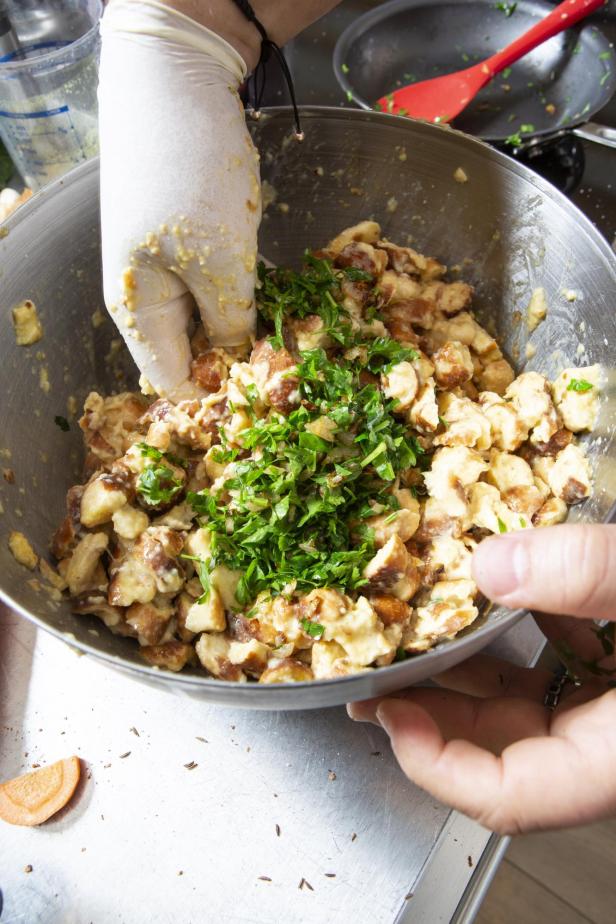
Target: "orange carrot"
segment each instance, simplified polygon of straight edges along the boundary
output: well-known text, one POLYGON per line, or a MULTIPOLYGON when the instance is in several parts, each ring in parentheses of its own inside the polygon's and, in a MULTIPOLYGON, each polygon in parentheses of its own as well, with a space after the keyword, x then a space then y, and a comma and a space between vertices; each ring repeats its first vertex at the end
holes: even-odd
POLYGON ((0 819, 11 824, 29 826, 41 824, 65 806, 73 795, 80 777, 80 762, 79 757, 73 756, 0 784, 0 819))

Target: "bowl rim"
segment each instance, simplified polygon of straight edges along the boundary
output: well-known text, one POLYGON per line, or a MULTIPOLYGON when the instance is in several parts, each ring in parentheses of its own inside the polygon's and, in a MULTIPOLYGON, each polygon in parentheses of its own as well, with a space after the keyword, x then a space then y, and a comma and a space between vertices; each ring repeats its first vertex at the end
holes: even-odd
MULTIPOLYGON (((270 702, 276 698, 283 700, 290 690, 297 691, 300 700, 302 691, 340 690, 358 685, 367 674, 361 673, 335 678, 267 685, 249 682, 245 684, 217 679, 210 676, 169 671, 127 660, 122 656, 102 651, 47 623, 16 600, 5 590, 0 580, 0 600, 10 609, 71 647, 146 681, 182 688, 186 691, 210 691, 220 693, 220 697, 212 696, 212 700, 225 701, 225 694, 235 691, 232 697, 239 707, 249 705, 254 708, 318 708, 331 702, 308 702, 291 706, 288 702, 278 707, 270 702), (262 704, 257 703, 255 698, 262 698, 262 704), (241 701, 254 700, 248 704, 241 701)), ((595 246, 612 266, 616 282, 616 255, 599 231, 577 206, 550 183, 527 167, 481 140, 444 125, 438 125, 380 112, 349 108, 310 105, 299 107, 301 116, 308 121, 313 118, 340 119, 351 121, 381 122, 424 134, 444 132, 514 173, 523 176, 549 198, 556 200, 574 215, 580 231, 592 237, 595 246)), ((504 612, 497 623, 486 620, 483 625, 459 638, 444 642, 412 658, 375 669, 375 673, 386 674, 392 680, 391 689, 401 689, 411 682, 412 664, 428 663, 454 647, 460 651, 478 639, 488 635, 486 642, 510 629, 529 612, 524 607, 504 612)), ((8 218, 4 226, 8 237, 13 229, 29 219, 48 197, 60 194, 62 188, 86 179, 90 174, 99 172, 99 156, 90 159, 45 186, 8 218)), ((290 131, 293 124, 293 109, 289 106, 268 107, 262 110, 262 119, 288 119, 290 131)), ((604 521, 616 521, 616 500, 604 521)))

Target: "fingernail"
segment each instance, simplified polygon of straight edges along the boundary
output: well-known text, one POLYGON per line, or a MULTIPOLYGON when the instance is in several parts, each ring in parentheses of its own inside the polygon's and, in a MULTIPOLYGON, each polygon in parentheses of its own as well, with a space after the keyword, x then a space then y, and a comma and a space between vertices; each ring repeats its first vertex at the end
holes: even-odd
POLYGON ((376 718, 379 723, 385 732, 390 736, 390 727, 388 723, 387 708, 387 703, 383 703, 379 705, 376 711, 376 718))
POLYGON ((375 714, 375 719, 381 726, 390 738, 397 715, 405 713, 408 708, 408 704, 394 698, 393 699, 385 700, 379 704, 375 714))
POLYGON ((361 701, 347 704, 347 713, 352 720, 359 722, 365 722, 377 724, 376 711, 377 702, 372 701, 361 701))
POLYGON ((527 582, 530 571, 530 560, 524 537, 511 535, 491 538, 483 541, 474 552, 472 567, 474 576, 481 591, 491 600, 501 600, 517 591, 527 582))

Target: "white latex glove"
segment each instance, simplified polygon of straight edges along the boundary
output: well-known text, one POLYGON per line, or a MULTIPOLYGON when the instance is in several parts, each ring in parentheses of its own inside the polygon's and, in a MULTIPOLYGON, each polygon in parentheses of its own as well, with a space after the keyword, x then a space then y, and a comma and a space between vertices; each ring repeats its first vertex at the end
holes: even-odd
POLYGON ((114 0, 103 15, 99 96, 101 163, 101 210, 105 301, 142 375, 142 387, 177 400, 199 392, 189 379, 191 357, 187 330, 196 299, 211 344, 231 347, 246 342, 254 333, 255 319, 254 290, 258 227, 261 213, 258 157, 247 130, 237 90, 247 71, 243 59, 226 41, 182 14, 152 0, 114 0))

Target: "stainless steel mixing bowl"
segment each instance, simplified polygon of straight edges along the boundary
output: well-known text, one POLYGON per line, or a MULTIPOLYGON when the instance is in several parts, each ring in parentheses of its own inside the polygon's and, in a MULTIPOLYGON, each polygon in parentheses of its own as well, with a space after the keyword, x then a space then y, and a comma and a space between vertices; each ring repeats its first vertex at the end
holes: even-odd
MULTIPOLYGON (((546 290, 550 313, 531 339, 538 349, 528 367, 554 375, 564 364, 611 363, 611 345, 616 342, 616 258, 602 237, 576 208, 544 180, 512 160, 477 141, 447 129, 383 115, 350 110, 307 108, 302 112, 307 139, 301 145, 292 140, 289 110, 273 110, 252 127, 273 202, 267 209, 262 226, 261 253, 275 263, 298 263, 304 248, 325 243, 336 231, 365 217, 380 220, 385 235, 461 268, 462 276, 476 285, 476 311, 502 337, 506 351, 523 367, 527 332, 522 317, 532 289, 541 284, 546 290), (461 166, 469 181, 457 183, 453 174, 461 166)), ((135 642, 113 636, 94 618, 73 616, 67 603, 53 604, 8 551, 8 531, 21 529, 43 555, 63 511, 65 490, 80 477, 81 441, 75 422, 66 434, 54 422, 55 415, 66 415, 70 395, 80 403, 92 387, 107 393, 137 379, 110 321, 96 312, 102 307, 99 243, 98 163, 92 160, 43 190, 6 223, 8 234, 1 242, 0 385, 4 399, 0 423, 1 464, 14 470, 16 483, 1 486, 0 597, 21 614, 82 650, 140 678, 223 704, 272 710, 319 707, 383 694, 425 679, 476 652, 524 615, 497 608, 462 637, 406 662, 349 678, 295 685, 236 685, 208 678, 196 672, 177 675, 151 669, 141 662, 135 642), (25 297, 35 300, 45 329, 44 340, 29 348, 15 346, 10 308, 25 297), (49 391, 39 387, 42 368, 48 369, 49 391)), ((613 439, 616 404, 611 374, 597 429, 586 443, 597 474, 594 497, 572 513, 573 520, 606 520, 616 493, 616 446, 613 439)))

